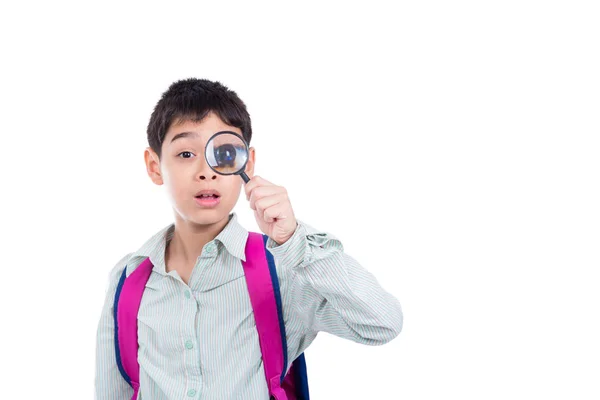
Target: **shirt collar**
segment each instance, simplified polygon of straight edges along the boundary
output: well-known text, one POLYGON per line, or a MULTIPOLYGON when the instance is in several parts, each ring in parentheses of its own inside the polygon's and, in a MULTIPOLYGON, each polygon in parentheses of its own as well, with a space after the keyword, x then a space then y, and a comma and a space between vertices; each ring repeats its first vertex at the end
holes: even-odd
MULTIPOLYGON (((136 263, 130 261, 136 257, 145 258, 149 257, 156 271, 166 275, 165 250, 168 242, 172 239, 174 232, 175 224, 171 223, 160 230, 152 236, 135 252, 129 257, 128 270, 127 275, 129 275, 141 261, 136 263)), ((220 252, 222 246, 233 256, 246 262, 245 253, 245 247, 248 236, 248 232, 238 221, 237 214, 233 211, 229 216, 229 220, 227 224, 211 242, 215 242, 220 252)))

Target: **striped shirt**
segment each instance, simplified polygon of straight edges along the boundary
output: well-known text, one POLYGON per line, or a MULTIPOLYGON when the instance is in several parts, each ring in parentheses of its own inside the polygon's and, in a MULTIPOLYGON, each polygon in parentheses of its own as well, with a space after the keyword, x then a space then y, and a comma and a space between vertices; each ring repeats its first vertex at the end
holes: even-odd
MULTIPOLYGON (((219 400, 236 399, 269 399, 257 332, 242 265, 248 231, 239 224, 236 213, 232 211, 227 225, 216 237, 205 245, 186 284, 174 269, 168 272, 165 263, 165 250, 174 233, 174 224, 170 224, 151 237, 138 251, 125 255, 110 272, 109 285, 97 332, 95 391, 97 400, 130 400, 134 392, 118 371, 114 345, 113 301, 119 278, 125 267, 127 276, 147 257, 152 261, 153 269, 145 289, 138 315, 138 359, 140 366, 140 390, 138 399, 150 400, 193 399, 219 400)), ((267 249, 273 254, 280 283, 283 313, 288 349, 288 360, 294 360, 311 344, 320 331, 368 345, 381 345, 395 338, 402 328, 403 316, 399 301, 380 286, 375 277, 344 251, 341 242, 332 235, 315 229, 299 220, 296 230, 288 241, 280 245, 268 238, 267 249)))

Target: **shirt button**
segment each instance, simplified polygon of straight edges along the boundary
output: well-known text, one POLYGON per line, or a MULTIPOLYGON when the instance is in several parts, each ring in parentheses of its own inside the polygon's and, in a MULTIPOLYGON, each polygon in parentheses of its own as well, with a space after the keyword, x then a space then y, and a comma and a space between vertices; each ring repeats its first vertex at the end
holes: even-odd
POLYGON ((192 389, 189 389, 187 393, 188 397, 194 397, 196 394, 196 390, 192 389))
POLYGON ((186 290, 185 293, 185 297, 189 299, 191 296, 190 292, 186 290))
POLYGON ((186 341, 185 346, 187 349, 191 349, 193 348, 193 344, 189 339, 188 341, 186 341))
POLYGON ((209 243, 206 247, 206 251, 210 253, 211 253, 215 250, 215 246, 214 243, 209 243))

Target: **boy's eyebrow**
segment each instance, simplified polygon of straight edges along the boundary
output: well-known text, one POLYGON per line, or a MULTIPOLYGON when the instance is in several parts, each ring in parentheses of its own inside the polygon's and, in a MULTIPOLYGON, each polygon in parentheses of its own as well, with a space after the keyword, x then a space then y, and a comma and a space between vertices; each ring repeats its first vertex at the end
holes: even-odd
POLYGON ((192 137, 197 137, 200 135, 196 132, 184 132, 176 134, 172 139, 171 142, 172 143, 176 140, 181 138, 192 137))

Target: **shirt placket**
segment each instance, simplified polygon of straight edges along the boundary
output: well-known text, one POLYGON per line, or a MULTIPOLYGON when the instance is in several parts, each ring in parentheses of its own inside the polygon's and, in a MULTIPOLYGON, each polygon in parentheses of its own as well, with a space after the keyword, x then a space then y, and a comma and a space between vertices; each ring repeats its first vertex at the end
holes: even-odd
POLYGON ((215 242, 209 242, 204 248, 202 254, 198 259, 190 277, 189 285, 183 284, 184 295, 186 299, 186 303, 184 319, 185 323, 184 334, 182 346, 185 356, 184 358, 187 372, 186 387, 186 399, 199 398, 201 397, 200 393, 202 381, 200 365, 200 339, 196 324, 200 310, 198 298, 200 294, 197 289, 199 280, 207 265, 213 262, 216 256, 217 248, 215 242))

